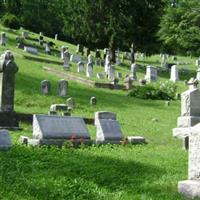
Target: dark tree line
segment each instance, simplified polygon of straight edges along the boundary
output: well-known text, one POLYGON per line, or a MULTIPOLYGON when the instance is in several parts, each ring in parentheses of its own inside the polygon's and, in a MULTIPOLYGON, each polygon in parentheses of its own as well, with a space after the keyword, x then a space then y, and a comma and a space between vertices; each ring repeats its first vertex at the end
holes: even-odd
POLYGON ((166 0, 87 0, 7 0, 4 1, 0 1, 0 10, 2 16, 9 13, 16 16, 19 20, 21 26, 35 32, 42 32, 49 36, 54 36, 57 32, 60 39, 66 40, 75 43, 75 44, 80 43, 92 49, 109 47, 113 52, 118 48, 125 50, 129 50, 132 43, 134 44, 134 51, 136 50, 148 53, 160 52, 160 44, 158 41, 158 37, 157 32, 159 28, 160 19, 162 15, 166 0))

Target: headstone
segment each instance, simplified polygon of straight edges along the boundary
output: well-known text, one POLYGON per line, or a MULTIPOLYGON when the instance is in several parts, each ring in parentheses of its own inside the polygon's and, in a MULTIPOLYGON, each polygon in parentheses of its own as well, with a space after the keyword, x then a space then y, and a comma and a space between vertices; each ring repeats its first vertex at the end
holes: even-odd
POLYGON ((104 79, 105 77, 104 73, 97 73, 96 75, 98 79, 104 79))
POLYGON ((71 55, 70 60, 72 62, 73 62, 77 63, 81 61, 81 57, 78 55, 71 55))
POLYGON ((132 80, 137 80, 137 74, 136 76, 137 68, 137 64, 135 63, 134 62, 131 66, 131 76, 132 80))
POLYGON ((74 109, 76 106, 74 98, 71 97, 67 99, 67 104, 68 108, 74 109))
POLYGON ((62 46, 61 49, 61 58, 63 61, 64 57, 64 53, 67 49, 68 51, 68 48, 64 46, 62 46))
POLYGON ((8 131, 9 130, 0 130, 0 150, 9 150, 7 149, 11 148, 12 144, 8 131))
POLYGON ((93 75, 93 64, 92 63, 88 63, 87 65, 86 74, 87 77, 92 77, 93 75))
POLYGON ((145 143, 145 138, 140 136, 129 136, 128 139, 129 143, 134 144, 140 144, 145 143))
POLYGON ((197 84, 198 84, 196 79, 191 79, 189 82, 189 89, 181 94, 181 115, 178 119, 177 122, 177 126, 178 128, 173 129, 173 136, 178 138, 183 139, 188 136, 188 132, 186 129, 191 127, 197 124, 198 123, 200 123, 200 92, 198 88, 197 89, 197 84))
POLYGON ((29 33, 25 31, 22 32, 22 37, 24 38, 28 38, 29 37, 29 33))
POLYGON ((3 31, 0 35, 0 45, 5 46, 6 46, 7 40, 5 31, 4 33, 3 31))
POLYGON ((96 112, 95 115, 96 136, 96 142, 99 143, 120 143, 123 138, 123 135, 119 124, 117 120, 116 119, 116 114, 114 113, 106 112, 102 111, 100 112, 96 112))
POLYGON ((57 42, 58 38, 58 34, 55 34, 55 39, 57 42))
POLYGON ((67 111, 68 110, 68 106, 65 104, 52 104, 50 107, 50 111, 58 112, 59 111, 67 111))
POLYGON ((70 52, 69 54, 68 50, 65 50, 63 54, 64 64, 64 68, 66 69, 70 69, 70 63, 69 65, 70 56, 70 52))
POLYGON ((18 68, 15 62, 14 61, 14 57, 11 51, 6 51, 5 53, 1 55, 0 62, 0 101, 1 111, 8 112, 13 112, 14 110, 14 100, 15 82, 15 74, 18 70, 18 68))
POLYGON ((109 53, 106 57, 105 61, 105 65, 104 70, 106 74, 107 76, 108 74, 108 69, 111 65, 111 59, 109 53))
POLYGON ((50 93, 51 86, 49 81, 48 80, 45 80, 41 81, 41 93, 46 95, 50 93))
POLYGON ((179 73, 176 65, 173 65, 171 68, 171 72, 170 81, 176 82, 179 81, 179 73))
POLYGON ((51 54, 50 44, 47 40, 45 47, 45 53, 50 54, 51 54))
POLYGON ((108 68, 108 79, 112 81, 113 79, 114 81, 115 75, 115 66, 114 65, 110 65, 108 68))
POLYGON ((84 63, 80 61, 81 62, 78 62, 77 72, 79 73, 84 72, 84 63))
POLYGON ((133 81, 131 77, 127 75, 126 76, 124 80, 125 86, 127 90, 130 90, 132 87, 132 83, 133 81))
POLYGON ((26 144, 33 146, 49 145, 53 145, 62 146, 65 142, 65 141, 69 140, 75 144, 82 144, 82 143, 86 144, 91 143, 90 135, 83 119, 79 117, 64 116, 50 115, 34 115, 33 118, 33 134, 32 139, 25 137, 23 138, 26 139, 26 144))
POLYGON ((88 59, 88 63, 93 63, 93 56, 90 54, 89 53, 88 59))
POLYGON ((197 72, 196 78, 199 82, 200 80, 200 69, 198 69, 197 72))
POLYGON ((96 105, 97 104, 97 100, 96 97, 91 97, 90 100, 90 105, 96 105))
POLYGON ((68 82, 65 80, 63 79, 59 81, 58 88, 58 92, 59 96, 66 96, 68 92, 68 82))
POLYGON ((41 32, 40 33, 38 40, 40 46, 44 46, 43 45, 44 40, 43 42, 43 36, 41 32))
POLYGON ((178 184, 178 191, 187 197, 192 199, 200 197, 200 123, 198 123, 198 124, 190 129, 189 138, 189 157, 188 176, 188 180, 182 181, 181 180, 178 184))
POLYGON ((155 67, 151 66, 147 66, 146 69, 146 74, 145 78, 148 82, 152 82, 157 81, 157 69, 155 67))
POLYGON ((38 50, 37 49, 32 47, 24 46, 24 51, 29 53, 37 55, 38 54, 38 50))

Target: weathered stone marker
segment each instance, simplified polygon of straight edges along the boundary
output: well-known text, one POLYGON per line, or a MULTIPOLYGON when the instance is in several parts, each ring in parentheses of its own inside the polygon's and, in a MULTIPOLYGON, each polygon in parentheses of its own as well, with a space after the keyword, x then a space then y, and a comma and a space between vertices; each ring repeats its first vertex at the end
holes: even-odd
POLYGON ((0 130, 0 150, 8 150, 12 145, 12 144, 9 134, 7 130, 0 130))
POLYGON ((7 38, 6 37, 6 33, 4 32, 3 31, 0 35, 0 45, 5 46, 6 46, 7 38))
POLYGON ((49 81, 48 80, 45 80, 41 81, 41 93, 47 95, 45 94, 49 94, 51 89, 51 85, 49 81))
POLYGON ((171 68, 171 74, 170 79, 172 82, 176 82, 179 81, 179 73, 176 65, 173 65, 171 68))
POLYGON ((149 82, 157 81, 157 69, 155 67, 151 66, 147 66, 146 69, 146 74, 145 79, 149 82))
POLYGON ((189 161, 188 176, 188 180, 182 181, 181 180, 178 184, 178 191, 186 196, 186 197, 191 198, 200 197, 200 123, 190 129, 189 138, 189 161))
POLYGON ((123 137, 123 135, 119 124, 117 120, 116 119, 116 115, 115 113, 100 111, 102 112, 96 112, 95 115, 96 136, 96 142, 99 143, 114 143, 118 144, 122 141, 123 137))
POLYGON ((58 84, 58 92, 59 96, 66 96, 67 95, 68 87, 68 82, 66 80, 62 79, 61 79, 58 84))
POLYGON ((14 112, 14 102, 15 82, 15 74, 18 70, 18 68, 15 62, 14 61, 14 57, 11 51, 6 51, 5 53, 1 55, 0 60, 0 110, 1 108, 0 115, 0 127, 11 128, 15 128, 19 127, 17 119, 14 112))

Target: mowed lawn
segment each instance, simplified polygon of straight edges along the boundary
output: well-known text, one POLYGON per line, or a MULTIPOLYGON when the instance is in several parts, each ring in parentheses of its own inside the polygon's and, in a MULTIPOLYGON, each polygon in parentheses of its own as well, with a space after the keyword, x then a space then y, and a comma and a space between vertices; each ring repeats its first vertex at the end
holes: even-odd
MULTIPOLYGON (((64 147, 62 149, 42 147, 43 148, 33 148, 20 145, 18 141, 20 135, 26 135, 31 136, 32 132, 31 125, 21 123, 22 131, 11 132, 12 138, 14 145, 12 149, 6 152, 0 152, 0 199, 17 199, 22 200, 28 199, 32 200, 67 199, 102 199, 121 200, 119 199, 142 200, 175 200, 184 199, 177 191, 177 185, 178 181, 187 179, 187 152, 183 151, 181 141, 177 140, 172 137, 172 128, 176 128, 176 122, 177 118, 180 114, 180 100, 172 101, 169 106, 165 106, 165 101, 149 100, 142 100, 127 96, 128 91, 123 91, 104 89, 97 89, 83 85, 69 80, 69 88, 68 97, 73 97, 76 102, 76 108, 71 115, 93 118, 96 111, 109 111, 117 113, 117 119, 121 125, 124 136, 135 135, 144 136, 148 144, 135 146, 129 145, 113 145, 82 147, 77 149, 64 147), (97 98, 97 106, 91 106, 88 102, 93 95, 97 98)), ((25 59, 23 55, 31 55, 16 48, 15 38, 20 32, 13 32, 7 32, 8 38, 8 43, 7 47, 0 47, 0 53, 7 49, 11 50, 15 53, 16 62, 19 67, 19 71, 16 75, 15 110, 22 113, 47 113, 51 104, 66 102, 67 97, 59 97, 57 93, 58 82, 61 78, 44 70, 43 67, 48 66, 63 71, 62 66, 25 59), (45 79, 50 81, 52 90, 50 95, 45 96, 40 94, 40 82, 45 79)), ((179 57, 182 59, 191 62, 191 66, 179 66, 190 71, 182 72, 178 90, 180 92, 188 89, 184 84, 184 80, 189 78, 195 73, 194 58, 179 57)), ((145 65, 149 62, 158 64, 159 56, 155 56, 137 61, 141 65, 145 65)), ((41 49, 38 57, 45 59, 60 61, 59 55, 46 56, 41 49)), ((124 74, 129 74, 128 60, 124 65, 116 68, 124 74)), ((169 79, 169 73, 160 73, 159 81, 164 81, 169 79)), ((88 128, 93 139, 95 138, 95 127, 89 124, 88 128)), ((145 72, 144 68, 140 68, 137 77, 142 78, 145 72)), ((70 73, 76 74, 76 65, 72 63, 72 69, 70 73)), ((71 52, 75 52, 75 46, 67 44, 71 52)), ((58 41, 56 44, 58 48, 65 43, 58 41)), ((103 68, 94 67, 96 71, 103 71, 103 68)), ((6 31, 4 27, 0 27, 0 31, 6 31)), ((38 43, 27 40, 33 45, 38 43)), ((37 38, 36 34, 30 36, 37 38)))

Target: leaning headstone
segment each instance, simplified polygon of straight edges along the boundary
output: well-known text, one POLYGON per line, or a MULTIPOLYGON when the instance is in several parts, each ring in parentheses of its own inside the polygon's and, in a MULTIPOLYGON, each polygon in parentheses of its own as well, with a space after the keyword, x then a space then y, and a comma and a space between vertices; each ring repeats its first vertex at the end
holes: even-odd
POLYGON ((93 75, 93 64, 92 63, 88 63, 87 65, 86 72, 86 76, 88 77, 92 77, 93 75))
POLYGON ((198 123, 198 124, 190 129, 189 138, 189 151, 188 176, 188 180, 178 182, 178 191, 188 198, 194 199, 199 197, 200 199, 200 123, 198 123))
POLYGON ((151 66, 147 66, 146 69, 146 74, 145 78, 148 82, 152 82, 157 81, 157 69, 155 67, 151 66))
POLYGON ((6 46, 7 38, 6 37, 6 33, 4 32, 3 31, 0 35, 0 45, 5 46, 6 46))
POLYGON ((63 79, 59 81, 58 88, 58 92, 59 96, 66 96, 68 92, 68 82, 65 80, 63 79))
POLYGON ((197 124, 198 123, 200 123, 200 92, 197 86, 198 83, 196 79, 191 79, 189 82, 189 89, 181 94, 181 115, 177 120, 177 126, 178 128, 173 129, 173 136, 181 139, 185 139, 188 135, 188 131, 187 129, 197 124))
POLYGON ((173 65, 171 68, 171 72, 170 81, 175 82, 179 81, 179 73, 176 65, 173 65))
POLYGON ((131 76, 132 80, 137 80, 137 74, 136 76, 137 68, 137 64, 135 63, 134 62, 131 66, 131 76))
POLYGON ((12 144, 8 131, 9 130, 0 130, 0 150, 7 150, 11 148, 12 144))
POLYGON ((38 50, 37 49, 32 47, 24 46, 24 51, 29 53, 37 55, 38 54, 38 50))
POLYGON ((115 113, 100 111, 102 112, 96 112, 95 115, 96 136, 96 142, 99 143, 111 143, 118 144, 122 141, 123 137, 123 135, 119 124, 117 120, 116 119, 116 115, 115 113))
POLYGON ((77 72, 79 73, 84 72, 84 63, 80 61, 81 62, 78 62, 77 72))
POLYGON ((45 80, 41 81, 41 93, 46 95, 47 94, 51 93, 50 92, 51 86, 49 81, 48 80, 45 80))
POLYGON ((67 99, 67 104, 68 108, 74 109, 76 106, 74 98, 71 97, 67 99))
POLYGON ((91 97, 90 100, 90 105, 96 105, 97 104, 97 100, 96 97, 91 97))

